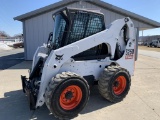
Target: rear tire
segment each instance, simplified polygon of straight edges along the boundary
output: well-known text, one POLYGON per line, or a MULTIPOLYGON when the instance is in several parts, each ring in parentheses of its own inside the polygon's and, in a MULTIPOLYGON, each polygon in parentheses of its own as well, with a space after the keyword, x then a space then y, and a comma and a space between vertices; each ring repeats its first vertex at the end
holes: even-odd
POLYGON ((98 85, 99 92, 103 97, 111 102, 119 102, 123 100, 126 96, 127 95, 129 90, 130 90, 131 82, 131 78, 129 72, 125 69, 118 66, 108 66, 108 67, 107 69, 106 67, 102 73, 99 78, 98 85))
POLYGON ((90 95, 89 86, 86 80, 77 75, 77 74, 69 72, 64 72, 61 74, 57 74, 56 77, 52 78, 52 79, 47 88, 45 95, 45 101, 48 108, 53 114, 56 118, 63 119, 71 119, 77 116, 78 116, 78 114, 86 105, 89 99, 89 93, 90 95))

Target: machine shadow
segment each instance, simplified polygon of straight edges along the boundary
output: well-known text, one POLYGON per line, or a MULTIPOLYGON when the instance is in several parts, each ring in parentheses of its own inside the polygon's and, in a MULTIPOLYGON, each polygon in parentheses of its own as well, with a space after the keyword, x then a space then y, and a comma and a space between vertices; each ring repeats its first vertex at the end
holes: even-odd
POLYGON ((107 107, 113 104, 113 103, 110 102, 105 99, 99 94, 98 85, 94 85, 94 86, 90 88, 90 98, 88 102, 88 103, 80 114, 84 114, 95 111, 101 109, 105 107, 107 107))
MULTIPOLYGON (((0 120, 23 120, 45 120, 43 119, 50 120, 57 120, 49 111, 45 105, 35 111, 30 111, 29 108, 28 99, 22 91, 23 90, 16 90, 18 91, 13 91, 7 92, 4 94, 4 98, 0 98, 0 120)), ((112 105, 111 103, 106 100, 102 98, 98 92, 98 90, 97 86, 95 86, 91 88, 91 93, 90 100, 89 100, 87 105, 84 109, 80 114, 85 114, 90 112, 95 111, 104 107, 106 107, 112 105)))

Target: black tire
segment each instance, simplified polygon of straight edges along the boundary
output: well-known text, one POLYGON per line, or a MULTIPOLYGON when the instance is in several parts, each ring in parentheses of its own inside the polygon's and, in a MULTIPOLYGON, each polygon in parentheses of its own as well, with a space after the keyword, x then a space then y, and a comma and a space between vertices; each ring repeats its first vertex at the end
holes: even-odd
POLYGON ((108 67, 104 69, 104 70, 100 76, 99 78, 98 85, 99 93, 106 99, 111 102, 119 102, 123 100, 126 96, 127 95, 129 90, 130 90, 131 82, 131 77, 128 71, 125 69, 118 66, 108 66, 108 67), (124 76, 125 80, 126 80, 125 87, 123 89, 122 93, 118 94, 116 94, 113 87, 115 84, 115 83, 119 76, 124 76))
MULTIPOLYGON (((56 118, 63 119, 71 119, 77 116, 78 116, 79 112, 85 107, 89 99, 90 92, 88 83, 87 82, 87 81, 78 75, 74 73, 70 72, 64 72, 61 74, 57 74, 56 77, 52 78, 52 79, 47 88, 45 94, 45 101, 48 108, 53 114, 56 118), (64 109, 61 105, 60 100, 60 98, 63 92, 67 87, 71 86, 72 85, 78 86, 81 89, 82 95, 81 99, 77 106, 75 106, 75 108, 68 110, 64 109)), ((74 91, 71 98, 68 99, 72 100, 71 99, 74 95, 74 91)), ((66 96, 67 92, 65 95, 66 100, 67 99, 66 96)))

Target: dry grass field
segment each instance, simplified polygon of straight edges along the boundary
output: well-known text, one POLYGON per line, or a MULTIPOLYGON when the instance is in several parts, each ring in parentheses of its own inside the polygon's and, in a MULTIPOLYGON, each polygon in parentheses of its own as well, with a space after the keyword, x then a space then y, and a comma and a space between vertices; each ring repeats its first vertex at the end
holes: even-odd
POLYGON ((160 48, 149 47, 145 46, 139 46, 137 47, 141 50, 145 50, 154 51, 160 52, 160 48))

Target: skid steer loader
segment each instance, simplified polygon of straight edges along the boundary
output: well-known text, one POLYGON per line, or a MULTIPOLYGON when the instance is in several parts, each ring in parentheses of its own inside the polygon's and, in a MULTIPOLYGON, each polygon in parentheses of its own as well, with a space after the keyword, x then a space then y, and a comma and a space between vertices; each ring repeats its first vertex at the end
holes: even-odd
POLYGON ((106 27, 105 28, 104 15, 99 12, 82 9, 64 8, 53 14, 54 26, 53 32, 49 36, 47 44, 45 44, 37 49, 33 58, 32 68, 30 71, 29 78, 24 77, 26 76, 21 76, 23 90, 27 95, 29 97, 30 109, 34 110, 40 107, 45 103, 48 108, 53 114, 56 117, 60 119, 70 119, 76 117, 80 111, 84 108, 87 103, 89 99, 90 91, 90 86, 95 84, 97 81, 98 85, 99 92, 106 100, 113 102, 118 102, 122 100, 127 95, 130 88, 131 82, 131 76, 134 72, 134 67, 136 51, 136 45, 135 30, 134 25, 130 18, 126 17, 126 18, 116 20, 106 27))

